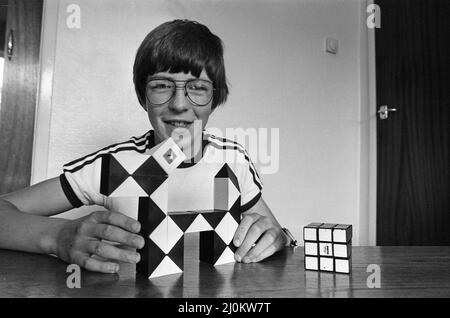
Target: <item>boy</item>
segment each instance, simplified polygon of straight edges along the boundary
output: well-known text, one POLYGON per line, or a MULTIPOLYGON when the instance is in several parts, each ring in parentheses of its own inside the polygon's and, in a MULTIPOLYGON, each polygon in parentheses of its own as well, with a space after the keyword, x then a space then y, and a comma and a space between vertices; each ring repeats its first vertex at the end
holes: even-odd
MULTIPOLYGON (((261 197, 261 182, 245 150, 237 143, 207 134, 204 130, 209 117, 215 108, 226 101, 228 90, 226 82, 221 40, 206 27, 196 22, 184 20, 175 20, 161 25, 148 34, 137 51, 134 67, 134 82, 138 100, 147 113, 153 129, 140 137, 133 137, 128 141, 107 147, 97 152, 66 164, 60 176, 19 191, 0 197, 0 247, 38 253, 55 254, 66 262, 78 264, 88 270, 112 273, 119 271, 119 262, 138 263, 141 255, 134 250, 143 248, 144 240, 139 234, 141 225, 136 219, 118 212, 108 211, 99 211, 75 220, 47 217, 84 205, 94 204, 111 208, 112 201, 100 193, 98 171, 102 156, 112 153, 144 153, 171 136, 188 158, 176 170, 170 188, 175 187, 178 201, 185 202, 182 197, 194 204, 205 201, 208 183, 216 165, 231 157, 235 159, 228 163, 237 177, 241 193, 242 220, 233 237, 233 242, 236 247, 235 259, 239 262, 258 262, 288 245, 290 241, 261 197)), ((176 208, 184 209, 182 203, 176 208)))

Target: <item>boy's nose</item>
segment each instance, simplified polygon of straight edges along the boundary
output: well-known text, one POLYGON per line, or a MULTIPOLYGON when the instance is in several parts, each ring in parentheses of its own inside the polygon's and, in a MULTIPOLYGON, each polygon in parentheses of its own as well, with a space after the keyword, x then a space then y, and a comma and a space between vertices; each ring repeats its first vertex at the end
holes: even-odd
POLYGON ((184 88, 178 86, 175 92, 175 95, 169 104, 169 108, 174 111, 181 112, 182 112, 186 110, 190 107, 190 103, 186 95, 184 88))

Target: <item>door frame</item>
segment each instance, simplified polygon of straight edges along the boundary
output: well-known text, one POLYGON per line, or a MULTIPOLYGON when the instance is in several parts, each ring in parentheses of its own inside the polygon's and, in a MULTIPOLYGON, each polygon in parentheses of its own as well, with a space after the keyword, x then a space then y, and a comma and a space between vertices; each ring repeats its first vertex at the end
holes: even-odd
MULTIPOLYGON (((368 35, 368 78, 369 122, 369 172, 368 181, 369 185, 368 198, 368 206, 369 224, 368 233, 369 245, 376 246, 376 240, 377 208, 377 140, 377 111, 376 88, 376 71, 375 36, 375 29, 367 29, 368 35)), ((373 4, 374 0, 368 0, 367 4, 373 4)))
POLYGON ((360 236, 359 241, 360 245, 376 246, 376 228, 377 208, 376 203, 377 195, 376 191, 377 187, 377 134, 376 127, 377 123, 376 82, 375 29, 367 28, 367 6, 374 4, 374 0, 364 0, 360 2, 361 7, 360 32, 360 139, 359 152, 360 156, 359 179, 360 190, 358 206, 359 210, 359 218, 358 223, 360 236))
POLYGON ((59 0, 44 0, 43 7, 41 35, 40 62, 40 67, 38 83, 38 93, 36 107, 34 131, 33 151, 31 171, 31 184, 35 184, 47 179, 48 163, 50 135, 52 107, 53 85, 54 69, 55 67, 57 31, 59 16, 59 0))

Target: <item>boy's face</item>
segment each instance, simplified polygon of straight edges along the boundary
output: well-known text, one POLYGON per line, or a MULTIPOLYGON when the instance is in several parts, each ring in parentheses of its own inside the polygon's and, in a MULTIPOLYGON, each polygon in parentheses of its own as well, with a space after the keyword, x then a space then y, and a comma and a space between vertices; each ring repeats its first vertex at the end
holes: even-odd
MULTIPOLYGON (((198 106, 192 103, 185 94, 184 86, 184 82, 177 82, 177 88, 172 98, 166 103, 157 106, 150 104, 148 97, 146 103, 148 116, 151 124, 155 132, 155 144, 159 143, 170 137, 172 137, 181 149, 190 148, 194 140, 201 140, 202 136, 202 132, 206 125, 212 110, 211 111, 212 100, 206 106, 198 106)), ((165 78, 177 81, 184 81, 197 78, 189 73, 177 73, 159 72, 148 77, 150 78, 165 78)), ((211 81, 204 70, 198 78, 211 81)))

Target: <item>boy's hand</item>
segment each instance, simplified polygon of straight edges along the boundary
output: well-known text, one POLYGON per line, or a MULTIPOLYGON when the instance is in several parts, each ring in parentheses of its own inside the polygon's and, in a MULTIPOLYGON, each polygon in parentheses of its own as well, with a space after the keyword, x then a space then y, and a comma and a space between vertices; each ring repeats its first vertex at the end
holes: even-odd
POLYGON ((119 264, 113 261, 135 263, 139 262, 140 258, 139 253, 116 246, 103 240, 114 242, 133 248, 141 249, 144 245, 144 239, 137 234, 140 230, 140 223, 135 220, 120 213, 105 211, 98 211, 79 219, 66 222, 58 231, 56 238, 56 254, 64 261, 77 264, 88 270, 109 273, 116 273, 119 269, 119 264), (96 259, 91 256, 98 256, 96 259))
POLYGON ((234 245, 238 248, 235 254, 236 261, 245 263, 254 262, 258 262, 270 256, 285 246, 287 242, 287 238, 278 223, 271 216, 263 216, 257 213, 242 213, 242 219, 235 233, 233 240, 234 245))

